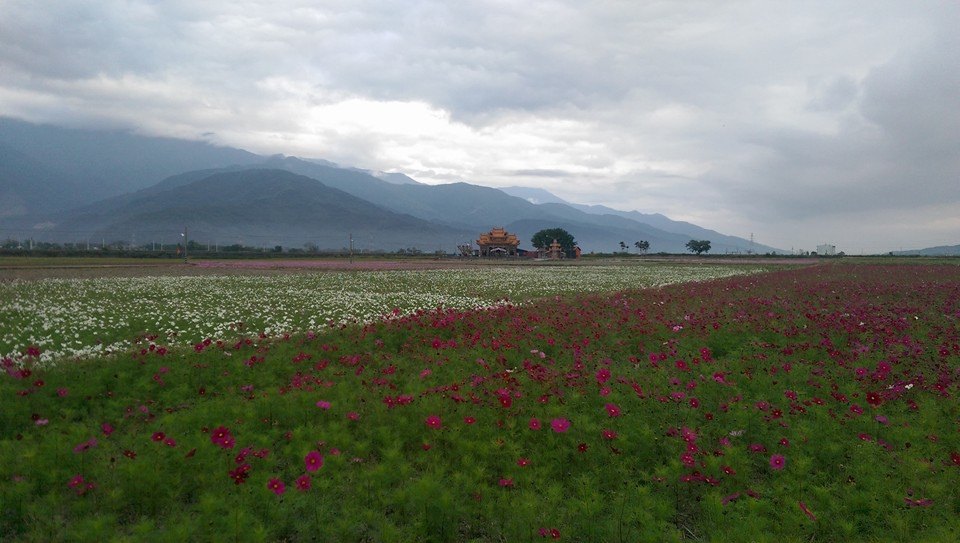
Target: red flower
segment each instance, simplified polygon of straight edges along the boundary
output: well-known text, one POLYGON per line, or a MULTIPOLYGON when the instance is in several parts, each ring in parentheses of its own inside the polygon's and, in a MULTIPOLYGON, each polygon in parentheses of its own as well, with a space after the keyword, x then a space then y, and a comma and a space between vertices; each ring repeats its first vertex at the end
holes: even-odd
POLYGON ((784 456, 777 454, 775 454, 770 457, 770 461, 769 461, 771 469, 776 470, 782 470, 785 466, 786 461, 784 456))
POLYGON ((563 433, 567 431, 571 425, 569 420, 562 418, 556 418, 551 421, 551 427, 555 433, 563 433))
POLYGON ((235 469, 228 472, 230 477, 234 480, 235 484, 238 485, 243 484, 249 476, 249 473, 252 467, 248 464, 243 464, 235 469))
POLYGON ((166 437, 164 433, 159 431, 152 434, 151 439, 156 442, 162 442, 165 438, 166 437))
POLYGON ((541 425, 541 421, 537 418, 531 418, 528 425, 531 430, 540 430, 542 426, 541 425))
POLYGON ((621 412, 620 408, 616 404, 610 403, 605 404, 605 409, 611 418, 620 416, 621 412))
POLYGON ((587 448, 589 448, 587 444, 582 442, 578 444, 577 448, 579 452, 584 453, 589 449, 587 448))
POLYGON ((608 440, 612 440, 616 438, 618 434, 614 431, 610 429, 603 429, 602 432, 603 437, 608 440))
POLYGON ((210 439, 212 443, 226 449, 232 449, 235 443, 235 440, 231 434, 229 429, 223 426, 219 426, 212 431, 210 439))
POLYGON ((518 459, 517 464, 517 465, 521 467, 525 467, 529 465, 531 461, 527 458, 522 457, 518 459))
POLYGON ((464 422, 469 425, 475 424, 476 420, 475 418, 471 416, 468 416, 464 418, 464 422))
POLYGON ((883 402, 883 399, 877 392, 871 391, 866 393, 866 399, 867 403, 874 407, 880 406, 883 402))
POLYGON ((442 422, 440 417, 436 415, 429 415, 425 420, 425 424, 429 427, 435 429, 440 429, 442 425, 442 422))
POLYGON ((509 478, 501 478, 499 481, 499 486, 506 488, 512 488, 514 487, 514 483, 513 479, 509 478))
POLYGON ((318 470, 322 467, 323 463, 323 456, 319 452, 315 451, 311 451, 306 455, 304 459, 307 471, 314 472, 318 470))
POLYGON ((311 488, 311 480, 309 475, 305 474, 296 479, 296 487, 298 491, 305 492, 311 488))
POLYGON ((268 481, 267 488, 269 489, 277 495, 282 495, 285 491, 285 484, 279 479, 273 478, 268 481))

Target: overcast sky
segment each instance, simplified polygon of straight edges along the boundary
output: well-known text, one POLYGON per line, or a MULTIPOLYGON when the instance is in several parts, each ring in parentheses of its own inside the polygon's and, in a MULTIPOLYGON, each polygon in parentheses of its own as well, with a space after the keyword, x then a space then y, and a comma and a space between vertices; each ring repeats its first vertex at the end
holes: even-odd
POLYGON ((264 154, 278 153, 331 160, 344 165, 405 173, 427 184, 463 181, 494 187, 538 186, 574 202, 657 213, 785 249, 813 249, 822 242, 854 254, 960 243, 960 1, 938 1, 573 1, 155 0, 0 0, 0 115, 67 126, 125 128, 144 134, 201 139, 264 154))

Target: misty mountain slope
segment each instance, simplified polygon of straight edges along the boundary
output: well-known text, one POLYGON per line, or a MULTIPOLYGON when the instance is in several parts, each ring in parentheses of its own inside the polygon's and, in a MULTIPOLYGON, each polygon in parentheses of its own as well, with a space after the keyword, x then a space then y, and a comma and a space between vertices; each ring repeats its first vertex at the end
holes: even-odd
POLYGON ((381 180, 363 171, 326 166, 305 161, 292 157, 268 160, 265 165, 281 168, 316 179, 326 185, 336 188, 393 211, 463 228, 488 228, 498 226, 521 217, 550 217, 555 215, 519 198, 510 196, 496 189, 463 183, 455 183, 443 185, 395 184, 381 180))
POLYGON ((64 190, 82 187, 73 196, 73 204, 83 204, 150 186, 167 177, 186 171, 257 163, 263 160, 261 156, 234 148, 215 146, 205 142, 142 136, 124 131, 73 129, 29 123, 0 116, 0 143, 18 151, 46 169, 59 174, 55 180, 65 185, 53 190, 64 190))
POLYGON ((8 145, 0 144, 0 219, 14 218, 28 216, 46 208, 62 209, 76 201, 78 189, 75 184, 70 182, 67 176, 50 170, 42 164, 8 145))
POLYGON ((376 243, 376 248, 393 249, 415 246, 430 247, 441 243, 454 244, 468 234, 405 215, 397 214, 306 177, 281 170, 253 170, 216 173, 189 183, 131 198, 118 207, 116 199, 104 202, 104 207, 89 206, 73 214, 69 214, 55 227, 60 236, 73 232, 128 241, 134 238, 145 241, 156 238, 172 239, 188 226, 191 238, 208 242, 297 246, 313 242, 322 248, 339 248, 347 245, 351 233, 359 242, 376 243))

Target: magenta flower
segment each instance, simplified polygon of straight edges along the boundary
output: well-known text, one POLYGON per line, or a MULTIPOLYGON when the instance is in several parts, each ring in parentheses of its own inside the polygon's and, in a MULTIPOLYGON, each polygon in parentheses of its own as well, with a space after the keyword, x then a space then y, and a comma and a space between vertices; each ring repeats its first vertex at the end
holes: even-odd
POLYGON ((316 406, 321 409, 328 410, 331 408, 331 403, 325 400, 321 400, 316 402, 316 406))
POLYGON ((782 470, 785 466, 786 461, 784 456, 777 454, 775 454, 770 457, 770 461, 769 461, 771 469, 776 470, 782 470))
POLYGON ((541 421, 537 418, 531 418, 528 425, 531 430, 540 430, 541 428, 541 421))
POLYGON ((286 489, 284 483, 279 479, 273 478, 268 481, 267 488, 269 489, 277 495, 282 495, 286 489))
POLYGON ((311 488, 311 480, 309 475, 305 474, 296 479, 296 487, 298 491, 305 492, 311 488))
POLYGON ((603 429, 602 432, 603 437, 608 440, 612 440, 616 438, 618 434, 614 431, 610 429, 603 429))
POLYGON ((570 421, 564 418, 556 418, 551 421, 551 427, 554 432, 560 433, 564 433, 569 429, 571 425, 570 421))
POLYGON ((210 439, 212 443, 225 449, 229 449, 233 448, 235 441, 228 428, 220 426, 212 430, 210 439))
POLYGON ((314 472, 320 469, 323 465, 324 460, 322 455, 316 451, 311 451, 306 455, 304 460, 307 471, 314 472))
POLYGON ((620 408, 614 403, 608 403, 604 406, 610 418, 621 416, 621 412, 620 408))
POLYGON ((425 420, 425 424, 429 427, 435 429, 440 429, 442 425, 442 422, 440 417, 436 415, 429 415, 425 420))

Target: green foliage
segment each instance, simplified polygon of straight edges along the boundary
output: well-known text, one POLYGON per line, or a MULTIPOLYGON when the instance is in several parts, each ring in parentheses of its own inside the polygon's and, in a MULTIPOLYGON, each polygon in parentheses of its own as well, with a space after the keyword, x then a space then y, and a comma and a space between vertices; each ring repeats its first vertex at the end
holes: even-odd
POLYGON ((551 228, 541 230, 535 233, 531 239, 532 245, 538 249, 548 249, 555 239, 564 251, 570 256, 574 250, 576 243, 573 235, 562 228, 551 228))
POLYGON ((705 252, 709 252, 711 248, 711 242, 708 240, 691 240, 686 243, 686 246, 689 251, 700 255, 705 252))
POLYGON ((617 293, 558 297, 475 312, 443 308, 318 334, 268 337, 157 352, 146 337, 121 355, 83 359, 22 375, 31 357, 0 375, 0 539, 5 541, 96 540, 540 541, 555 532, 566 541, 949 541, 957 539, 956 451, 958 332, 953 319, 960 296, 960 268, 837 267, 807 269, 617 293), (236 444, 225 449, 213 439, 217 427, 227 427, 236 444), (308 473, 304 457, 313 450, 323 455, 322 468, 308 473), (228 473, 244 463, 250 466, 248 479, 237 485, 228 473), (552 419, 571 421, 564 433, 551 430, 552 419), (774 453, 787 458, 782 470, 770 467, 774 453), (286 484, 282 495, 267 488, 273 478, 286 484), (880 404, 867 404, 867 392, 883 392, 880 404), (312 486, 299 492, 295 481, 305 474, 312 486), (896 356, 896 371, 875 373, 896 356), (72 484, 79 474, 90 487, 72 484))

